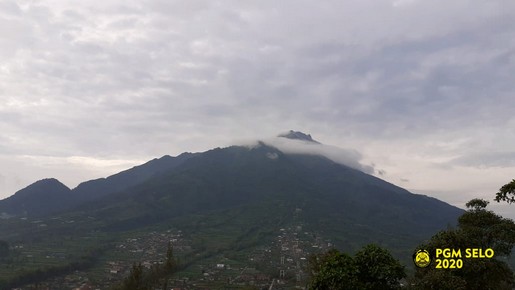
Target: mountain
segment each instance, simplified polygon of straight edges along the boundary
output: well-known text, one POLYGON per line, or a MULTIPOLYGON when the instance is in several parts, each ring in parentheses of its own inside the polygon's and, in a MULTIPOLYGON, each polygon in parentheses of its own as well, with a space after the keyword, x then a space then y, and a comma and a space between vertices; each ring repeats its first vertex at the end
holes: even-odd
MULTIPOLYGON (((352 253, 367 244, 374 243, 390 250, 394 257, 410 264, 413 250, 440 230, 456 223, 463 210, 431 197, 416 194, 361 171, 317 154, 286 153, 263 141, 250 146, 231 146, 194 154, 186 153, 175 157, 165 156, 105 178, 86 182, 71 190, 53 178, 39 181, 0 202, 0 210, 12 214, 26 214, 28 218, 0 220, 0 240, 27 245, 21 250, 23 255, 33 255, 34 259, 19 259, 9 270, 9 276, 30 268, 39 270, 49 266, 54 255, 59 257, 59 263, 67 263, 70 270, 83 262, 86 253, 93 259, 86 264, 96 278, 101 278, 108 261, 129 265, 136 259, 147 258, 147 252, 157 253, 158 241, 165 247, 173 233, 175 241, 180 236, 178 251, 185 272, 205 278, 201 269, 225 261, 241 269, 253 266, 258 272, 277 277, 279 270, 279 256, 296 257, 298 270, 306 265, 309 255, 333 246, 345 252, 352 253), (249 263, 251 256, 258 259, 249 263)), ((299 146, 322 146, 309 135, 299 132, 291 131, 280 136, 299 146)))
POLYGON ((288 133, 279 134, 278 137, 281 137, 294 140, 299 140, 306 141, 318 144, 321 144, 317 141, 313 140, 310 134, 307 134, 297 131, 290 130, 288 133))
POLYGON ((0 212, 10 215, 29 214, 34 215, 38 215, 57 212, 66 208, 74 202, 73 196, 70 189, 56 179, 52 178, 40 180, 18 191, 13 195, 5 199, 0 202, 0 212))
POLYGON ((366 242, 382 241, 387 246, 411 245, 428 237, 456 221, 463 211, 436 199, 411 193, 406 190, 355 169, 334 162, 322 156, 291 154, 286 154, 273 147, 261 143, 252 148, 236 146, 214 149, 192 157, 173 170, 126 190, 100 200, 86 210, 92 214, 112 221, 106 230, 124 230, 152 224, 162 221, 192 215, 204 215, 244 208, 252 215, 243 217, 261 224, 263 219, 277 217, 284 225, 292 221, 292 213, 299 209, 302 213, 302 223, 305 227, 322 232, 338 245, 354 248, 355 241, 366 242))
MULTIPOLYGON (((310 154, 287 154, 272 146, 260 142, 254 146, 235 146, 214 149, 196 154, 186 153, 175 157, 165 156, 106 178, 86 182, 71 191, 54 180, 36 183, 0 203, 0 209, 12 214, 26 213, 33 215, 61 212, 69 216, 87 216, 101 222, 100 230, 109 232, 131 230, 159 224, 168 221, 182 227, 199 218, 208 217, 211 221, 227 215, 239 215, 238 220, 229 220, 226 225, 219 224, 223 233, 229 224, 240 221, 246 221, 244 228, 256 228, 255 234, 265 236, 281 225, 290 225, 295 222, 330 239, 338 246, 351 249, 368 242, 379 242, 388 247, 409 248, 456 221, 462 210, 433 198, 415 194, 385 181, 322 156, 310 154), (40 191, 56 197, 42 201, 40 191), (44 184, 53 184, 52 191, 46 187, 42 190, 44 184), (60 197, 64 202, 53 202, 60 197)), ((291 131, 279 137, 310 142, 309 146, 318 146, 318 142, 309 135, 299 132, 291 131)), ((211 224, 207 219, 199 224, 211 224)), ((195 226, 199 233, 203 230, 195 226)))

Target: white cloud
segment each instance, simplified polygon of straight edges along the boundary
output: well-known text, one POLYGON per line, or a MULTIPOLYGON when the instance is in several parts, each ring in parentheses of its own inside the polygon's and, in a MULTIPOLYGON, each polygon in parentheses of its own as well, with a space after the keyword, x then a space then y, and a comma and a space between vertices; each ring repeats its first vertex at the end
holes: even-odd
MULTIPOLYGON (((302 140, 290 139, 282 137, 274 137, 256 141, 250 141, 239 143, 251 147, 260 146, 260 141, 267 145, 274 147, 286 154, 299 154, 318 155, 323 156, 335 162, 370 174, 374 174, 374 169, 372 165, 366 165, 361 163, 363 156, 358 151, 351 149, 345 149, 333 146, 316 143, 302 140)), ((269 156, 269 158, 273 159, 277 158, 277 156, 269 156)))
MULTIPOLYGON (((445 200, 445 191, 454 197, 457 191, 468 197, 478 193, 475 188, 485 183, 484 192, 495 191, 514 167, 511 161, 515 124, 511 108, 515 106, 513 79, 515 68, 515 2, 498 0, 417 1, 405 0, 328 1, 320 2, 298 1, 150 1, 146 2, 113 0, 72 2, 59 0, 25 1, 6 1, 0 3, 0 149, 4 163, 0 166, 6 185, 0 194, 5 196, 19 189, 14 176, 28 182, 53 174, 67 184, 107 173, 100 168, 111 164, 87 160, 143 160, 168 154, 176 155, 184 151, 203 151, 221 145, 230 145, 234 139, 252 139, 274 135, 284 128, 298 129, 313 134, 324 143, 358 150, 344 150, 344 161, 355 166, 376 164, 376 170, 385 170, 381 178, 425 192, 442 192, 438 196, 445 200), (86 174, 79 170, 63 174, 66 168, 49 172, 43 167, 18 162, 21 155, 60 158, 78 156, 93 169, 86 174), (473 184, 464 181, 474 178, 473 184)), ((326 147, 328 154, 338 155, 337 150, 326 147)))

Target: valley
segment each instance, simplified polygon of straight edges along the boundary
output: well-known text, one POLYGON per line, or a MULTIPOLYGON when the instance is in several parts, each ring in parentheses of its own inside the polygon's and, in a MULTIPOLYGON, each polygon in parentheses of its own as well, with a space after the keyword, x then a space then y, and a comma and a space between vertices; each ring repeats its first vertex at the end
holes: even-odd
POLYGON ((19 289, 31 289, 37 285, 41 289, 90 289, 108 289, 128 275, 133 263, 141 263, 148 270, 153 264, 163 264, 168 243, 172 245, 174 253, 179 261, 180 270, 170 280, 169 285, 189 289, 195 289, 251 286, 264 287, 274 280, 277 287, 286 289, 295 286, 305 286, 308 278, 307 267, 308 259, 311 254, 324 252, 332 246, 331 241, 324 238, 317 233, 304 231, 300 215, 303 211, 297 207, 292 213, 287 225, 278 220, 278 226, 285 227, 266 233, 260 229, 250 230, 244 235, 231 240, 222 232, 216 231, 216 222, 212 215, 207 217, 199 217, 193 230, 168 229, 160 226, 138 231, 121 232, 116 235, 92 231, 85 235, 75 234, 68 236, 62 235, 64 229, 73 224, 86 226, 92 219, 81 221, 52 218, 46 220, 14 219, 2 224, 25 228, 33 239, 11 245, 13 250, 9 261, 0 273, 1 280, 17 280, 30 283, 19 289), (92 259, 90 264, 59 272, 59 277, 44 279, 45 274, 29 275, 50 268, 63 268, 84 259, 92 259), (265 243, 251 240, 255 234, 267 236, 265 243), (60 235, 50 230, 58 225, 62 226, 60 235))

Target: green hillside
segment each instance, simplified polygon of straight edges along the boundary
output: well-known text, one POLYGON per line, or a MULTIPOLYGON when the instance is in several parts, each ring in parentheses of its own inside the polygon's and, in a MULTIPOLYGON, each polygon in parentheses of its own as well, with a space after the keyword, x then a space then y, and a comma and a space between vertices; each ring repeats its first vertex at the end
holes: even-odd
POLYGON ((165 170, 152 174, 143 174, 140 181, 124 188, 110 184, 121 179, 109 178, 102 180, 103 186, 93 188, 120 188, 109 193, 104 192, 96 199, 60 213, 36 218, 11 218, 0 222, 0 239, 8 241, 14 248, 0 276, 3 281, 36 281, 38 277, 29 276, 35 271, 43 272, 45 278, 68 274, 74 267, 86 272, 80 277, 91 277, 100 286, 123 278, 123 273, 110 269, 118 267, 126 271, 132 262, 150 259, 157 263, 168 240, 175 240, 179 248, 177 254, 182 260, 182 269, 177 275, 192 279, 203 279, 214 284, 240 277, 230 283, 246 283, 242 277, 268 277, 268 281, 279 274, 289 275, 287 280, 300 283, 306 279, 306 258, 311 254, 335 247, 347 252, 354 252, 366 244, 375 243, 390 250, 395 257, 407 263, 414 248, 439 230, 455 223, 462 210, 430 197, 414 194, 380 179, 317 155, 286 154, 273 147, 261 143, 253 148, 237 146, 215 149, 199 154, 191 155, 165 170), (212 281, 201 275, 221 262, 239 266, 240 271, 254 268, 251 276, 237 276, 236 270, 227 272, 211 270, 217 279, 212 281), (292 264, 282 272, 276 270, 288 263, 292 264))

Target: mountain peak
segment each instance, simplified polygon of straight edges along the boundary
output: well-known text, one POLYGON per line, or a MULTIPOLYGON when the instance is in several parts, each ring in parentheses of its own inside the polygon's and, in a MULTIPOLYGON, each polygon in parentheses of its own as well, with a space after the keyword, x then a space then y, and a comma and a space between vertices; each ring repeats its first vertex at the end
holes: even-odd
POLYGON ((56 212, 71 204, 72 197, 70 189, 55 178, 46 178, 38 181, 18 191, 13 195, 5 199, 0 202, 0 213, 4 212, 5 213, 15 215, 40 215, 48 213, 56 212))
POLYGON ((290 130, 289 132, 277 135, 279 136, 277 137, 282 137, 290 139, 306 141, 318 144, 320 144, 320 142, 313 140, 310 134, 307 134, 303 133, 303 132, 290 130))
POLYGON ((55 190, 62 191, 69 191, 70 189, 65 185, 58 180, 54 178, 46 178, 37 181, 21 190, 17 192, 17 193, 30 190, 34 191, 46 191, 50 190, 51 191, 55 190))

